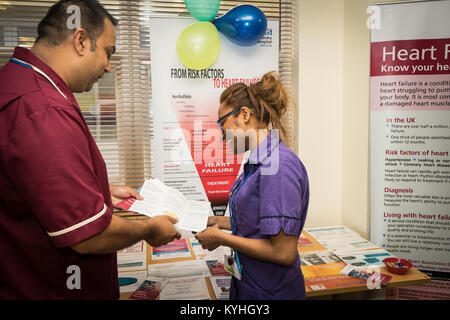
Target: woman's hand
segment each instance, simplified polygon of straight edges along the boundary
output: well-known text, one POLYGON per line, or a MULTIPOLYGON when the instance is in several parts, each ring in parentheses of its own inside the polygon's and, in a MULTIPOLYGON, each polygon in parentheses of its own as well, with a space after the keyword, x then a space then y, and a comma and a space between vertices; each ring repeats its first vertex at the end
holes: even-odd
POLYGON ((110 186, 110 190, 111 194, 112 202, 114 206, 124 200, 128 198, 133 197, 138 200, 143 200, 143 197, 139 195, 139 193, 134 189, 128 186, 110 186))
POLYGON ((230 219, 229 217, 221 216, 210 216, 208 219, 207 225, 208 227, 212 226, 216 226, 220 229, 232 230, 231 229, 230 219))
MULTIPOLYGON (((222 245, 222 238, 224 234, 225 233, 218 228, 218 224, 217 221, 214 225, 210 226, 201 232, 196 233, 195 237, 199 242, 202 245, 203 249, 207 249, 210 251, 214 250, 218 247, 222 245)), ((208 220, 208 224, 209 226, 209 222, 208 220)))
POLYGON ((219 216, 209 216, 208 219, 207 225, 208 227, 212 226, 217 225, 217 227, 221 227, 219 225, 219 216))

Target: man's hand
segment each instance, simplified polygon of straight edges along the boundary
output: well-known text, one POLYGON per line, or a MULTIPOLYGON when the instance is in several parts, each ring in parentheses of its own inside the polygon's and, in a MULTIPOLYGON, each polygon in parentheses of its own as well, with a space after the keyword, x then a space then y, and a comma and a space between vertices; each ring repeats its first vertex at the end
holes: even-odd
POLYGON ((150 219, 152 224, 151 231, 150 229, 149 236, 145 239, 152 247, 158 247, 166 244, 176 239, 181 239, 181 234, 177 231, 173 225, 177 223, 179 219, 163 215, 161 216, 157 216, 150 219))
POLYGON ((143 200, 143 197, 139 195, 139 193, 134 189, 128 186, 110 186, 110 190, 111 194, 112 202, 114 206, 124 200, 128 198, 133 197, 138 200, 143 200))

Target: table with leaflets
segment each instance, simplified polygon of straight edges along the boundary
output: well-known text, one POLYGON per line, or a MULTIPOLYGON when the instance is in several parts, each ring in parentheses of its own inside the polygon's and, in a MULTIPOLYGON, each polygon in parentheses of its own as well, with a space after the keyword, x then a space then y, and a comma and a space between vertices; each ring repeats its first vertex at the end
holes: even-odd
MULTIPOLYGON (((224 270, 223 261, 224 254, 229 252, 229 248, 220 247, 211 252, 204 250, 194 237, 188 235, 163 247, 154 248, 142 241, 118 253, 119 283, 125 279, 135 279, 129 283, 121 286, 121 299, 201 300, 208 299, 229 299, 230 275, 224 270)), ((319 228, 305 228, 297 244, 301 259, 301 266, 305 281, 306 297, 313 297, 379 289, 395 286, 419 285, 431 281, 429 277, 413 267, 404 275, 391 274, 382 263, 383 258, 392 257, 390 253, 358 235, 357 233, 344 226, 331 226, 319 228), (382 274, 386 279, 386 284, 375 276, 368 279, 359 278, 341 273, 350 267, 382 274)))

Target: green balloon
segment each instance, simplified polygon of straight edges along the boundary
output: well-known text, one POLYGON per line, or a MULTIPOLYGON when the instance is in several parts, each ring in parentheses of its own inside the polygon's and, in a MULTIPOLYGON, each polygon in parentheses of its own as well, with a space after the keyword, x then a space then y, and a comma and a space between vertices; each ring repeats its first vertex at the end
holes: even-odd
POLYGON ((209 22, 196 22, 184 29, 179 35, 177 43, 177 54, 182 64, 191 69, 200 70, 210 67, 218 58, 220 51, 220 36, 215 26, 209 22))
POLYGON ((193 17, 200 21, 209 21, 213 20, 216 16, 219 10, 220 6, 220 0, 184 0, 185 5, 193 17))

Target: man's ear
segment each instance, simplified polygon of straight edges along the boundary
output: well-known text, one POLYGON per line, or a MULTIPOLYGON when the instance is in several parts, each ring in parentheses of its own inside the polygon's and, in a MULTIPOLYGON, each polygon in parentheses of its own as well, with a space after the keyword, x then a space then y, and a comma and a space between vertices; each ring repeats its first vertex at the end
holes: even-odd
POLYGON ((87 35, 87 33, 85 29, 81 28, 75 31, 73 35, 73 44, 74 48, 78 55, 83 56, 84 56, 87 51, 90 50, 90 41, 87 35))

